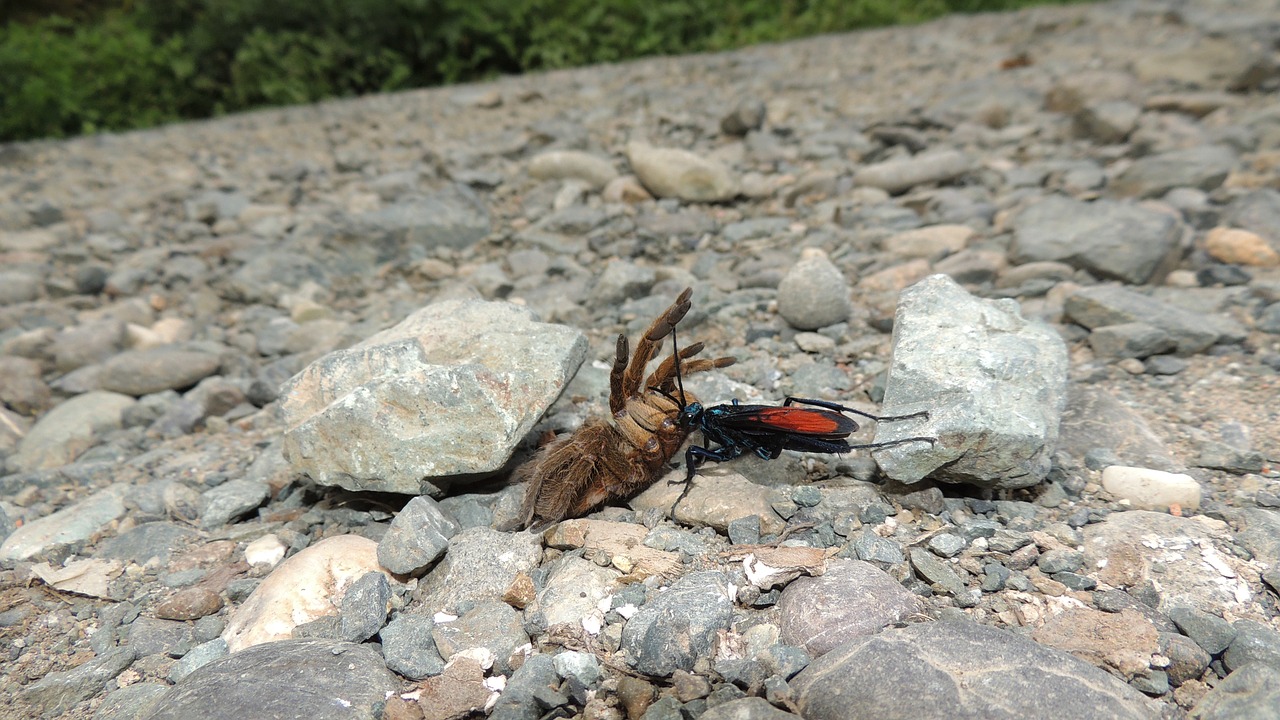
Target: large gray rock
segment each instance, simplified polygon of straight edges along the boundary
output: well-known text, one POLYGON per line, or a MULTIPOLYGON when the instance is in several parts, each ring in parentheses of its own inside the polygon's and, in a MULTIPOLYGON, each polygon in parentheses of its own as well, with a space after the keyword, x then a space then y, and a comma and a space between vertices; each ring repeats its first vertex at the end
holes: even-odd
POLYGON ((435 561, 448 547, 448 539, 458 532, 458 526, 432 498, 420 496, 410 500, 391 522, 390 528, 379 543, 378 550, 379 563, 393 573, 402 574, 413 573, 435 561))
POLYGON ((1102 388, 1073 384, 1069 388, 1060 426, 1059 449, 1069 453, 1078 461, 1083 461, 1090 452, 1109 451, 1120 464, 1174 471, 1183 468, 1140 414, 1122 403, 1102 388))
POLYGON ((781 638, 786 643, 803 647, 814 656, 819 656, 847 641, 872 634, 925 610, 921 601, 887 573, 866 562, 854 560, 830 560, 825 574, 815 577, 801 577, 788 584, 779 600, 781 638))
POLYGON ((669 676, 678 669, 691 670, 697 658, 709 656, 715 645, 718 632, 730 628, 733 614, 733 602, 729 595, 727 578, 719 571, 692 572, 680 579, 664 592, 651 599, 627 622, 622 635, 622 646, 626 651, 630 662, 638 671, 655 676, 669 676))
POLYGON ((1253 600, 1252 590, 1243 578, 1250 570, 1228 550, 1233 537, 1226 523, 1202 515, 1186 518, 1156 512, 1135 510, 1111 513, 1103 522, 1090 524, 1084 528, 1086 566, 1088 575, 1109 586, 1126 589, 1138 589, 1159 584, 1159 610, 1167 613, 1172 607, 1186 606, 1218 614, 1241 614, 1253 600))
POLYGON ((309 365, 284 386, 280 411, 287 426, 282 448, 285 458, 318 482, 352 489, 418 494, 450 476, 488 473, 499 469, 580 365, 586 350, 585 337, 576 329, 538 322, 531 310, 513 304, 472 301, 448 301, 424 307, 397 325, 347 349, 331 353, 309 365))
POLYGON ((928 718, 1007 719, 1073 717, 1154 718, 1159 715, 1139 692, 1105 672, 1066 653, 1043 646, 1010 632, 967 622, 933 622, 849 641, 814 661, 790 682, 801 714, 809 720, 887 720, 928 718), (885 692, 885 678, 892 678, 893 692, 885 692))
POLYGON ((1068 318, 1090 329, 1126 323, 1141 322, 1162 330, 1173 339, 1178 354, 1189 355, 1202 351, 1215 343, 1223 334, 1236 335, 1235 322, 1210 313, 1194 312, 1171 305, 1121 286, 1111 285, 1099 285, 1080 289, 1068 296, 1064 305, 1064 312, 1068 318))
POLYGON ((882 415, 893 416, 928 410, 929 418, 878 424, 874 441, 878 443, 919 436, 936 438, 936 443, 912 442, 874 451, 876 462, 893 479, 912 484, 928 476, 933 480, 968 483, 991 488, 1018 488, 1036 484, 1047 475, 1058 435, 1060 417, 1065 403, 1068 360, 1065 345, 1057 333, 1041 323, 1022 318, 1016 300, 989 301, 973 297, 947 276, 933 275, 906 289, 901 295, 894 326, 893 357, 886 388, 882 415))
POLYGON ((1177 220, 1170 215, 1129 204, 1105 200, 1085 202, 1062 196, 1054 195, 1045 198, 1021 211, 1013 221, 1014 238, 1010 250, 1010 259, 1017 264, 1045 261, 1063 262, 1102 277, 1138 284, 1157 279, 1172 270, 1180 256, 1179 245, 1183 230, 1177 220))
POLYGON ((114 648, 102 655, 71 670, 52 672, 22 690, 22 698, 38 708, 48 717, 57 717, 70 710, 78 703, 93 697, 102 691, 104 684, 117 676, 134 661, 136 653, 132 647, 114 648))
POLYGON ((312 720, 348 720, 381 718, 381 705, 387 694, 399 690, 399 682, 387 668, 383 659, 371 646, 310 638, 306 640, 287 640, 254 646, 203 666, 172 687, 158 703, 149 720, 178 720, 195 717, 223 720, 278 717, 305 718, 312 720))

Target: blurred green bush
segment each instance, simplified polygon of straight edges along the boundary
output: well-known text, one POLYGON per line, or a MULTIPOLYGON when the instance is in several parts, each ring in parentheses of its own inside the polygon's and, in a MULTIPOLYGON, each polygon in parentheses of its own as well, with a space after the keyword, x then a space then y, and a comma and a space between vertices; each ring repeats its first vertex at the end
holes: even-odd
POLYGON ((950 12, 998 10, 1043 3, 1047 0, 123 0, 60 0, 43 4, 25 0, 0 8, 0 142, 135 128, 253 108, 485 78, 495 75, 623 60, 646 55, 722 50, 743 45, 870 26, 921 21, 950 12))

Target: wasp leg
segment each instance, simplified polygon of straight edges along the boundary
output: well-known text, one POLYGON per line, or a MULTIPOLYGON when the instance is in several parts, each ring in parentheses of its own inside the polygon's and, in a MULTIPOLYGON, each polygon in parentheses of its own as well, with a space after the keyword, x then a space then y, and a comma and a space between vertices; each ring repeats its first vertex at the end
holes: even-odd
POLYGON ((928 442, 932 447, 938 439, 929 437, 910 437, 885 442, 856 445, 849 445, 847 450, 870 449, 874 449, 894 446, 911 442, 928 442))
POLYGON ((793 404, 798 404, 814 406, 840 412, 848 412, 881 422, 898 421, 917 418, 929 418, 929 412, 925 411, 899 416, 878 416, 832 402, 794 397, 788 397, 783 401, 783 406, 789 406, 793 404))
MULTIPOLYGON (((713 450, 703 447, 692 445, 687 450, 685 454, 687 473, 684 483, 685 487, 672 505, 669 514, 673 519, 677 507, 691 491, 693 479, 699 466, 706 460, 722 462, 738 457, 742 452, 742 448, 735 446, 728 446, 713 450)), ((672 484, 676 481, 668 481, 672 484)))

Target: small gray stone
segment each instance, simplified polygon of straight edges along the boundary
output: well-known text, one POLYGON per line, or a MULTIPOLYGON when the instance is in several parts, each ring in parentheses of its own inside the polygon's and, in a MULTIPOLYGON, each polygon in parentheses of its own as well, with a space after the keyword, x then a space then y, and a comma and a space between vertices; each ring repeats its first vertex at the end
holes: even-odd
POLYGON ((200 515, 202 528, 216 528, 221 527, 255 509, 268 499, 271 490, 265 482, 242 478, 224 483, 203 493, 201 497, 201 508, 200 515))
POLYGON ((523 665, 513 673, 489 716, 490 720, 537 720, 545 714, 534 699, 541 690, 557 685, 557 674, 552 656, 545 654, 535 654, 526 659, 523 665))
POLYGON ((1142 358, 1171 351, 1176 347, 1176 343, 1165 331, 1144 323, 1138 322, 1098 327, 1090 333, 1089 342, 1096 355, 1102 358, 1142 358))
POLYGON ((455 183, 427 196, 404 196, 396 203, 378 210, 359 215, 351 219, 348 234, 365 242, 383 242, 408 249, 441 247, 464 248, 471 246, 489 234, 491 227, 490 213, 483 200, 466 185, 455 183))
POLYGON ((1066 299, 1064 310, 1067 317, 1089 329, 1125 323, 1142 322, 1161 329, 1174 340, 1178 354, 1189 355, 1200 352, 1212 345, 1225 333, 1235 333, 1235 322, 1223 317, 1216 317, 1210 313, 1194 312, 1177 307, 1125 288, 1112 285, 1102 285, 1079 289, 1066 299))
POLYGON ((1280 669, 1280 633, 1266 625, 1250 620, 1238 620, 1231 624, 1237 634, 1223 655, 1223 663, 1230 672, 1252 663, 1263 663, 1280 669))
POLYGON ((39 419, 18 445, 17 451, 10 462, 19 470, 28 471, 59 467, 70 463, 86 450, 97 444, 102 436, 121 427, 123 413, 137 402, 133 398, 115 393, 95 391, 69 399, 59 404, 39 419))
POLYGON ((458 532, 458 526, 433 499, 425 496, 412 498, 392 521, 390 527, 379 543, 378 550, 378 561, 384 567, 396 574, 411 574, 429 566, 448 549, 448 540, 458 532))
POLYGON ((633 667, 648 675, 668 676, 678 669, 692 670, 695 659, 710 655, 719 631, 728 629, 732 620, 733 602, 727 592, 727 578, 720 572, 706 571, 685 575, 669 587, 667 591, 648 601, 627 623, 623 630, 622 644, 633 667))
POLYGON ((485 648, 494 655, 494 669, 501 674, 509 674, 512 669, 512 661, 518 649, 530 641, 523 628, 520 614, 504 602, 495 600, 480 603, 452 622, 436 624, 433 633, 436 648, 447 661, 457 653, 473 648, 485 648))
POLYGON ((1073 572, 1082 567, 1084 561, 1083 554, 1078 551, 1062 548, 1064 549, 1054 549, 1046 551, 1038 557, 1037 564, 1041 571, 1047 574, 1052 574, 1064 572, 1073 572))
POLYGON ((567 680, 572 678, 585 687, 591 689, 595 688, 604 676, 599 660, 594 654, 577 651, 565 651, 556 654, 553 659, 557 674, 567 680))
POLYGON ((1111 182, 1110 189, 1112 193, 1120 196, 1149 198, 1162 196, 1173 188, 1188 187, 1209 191, 1219 187, 1230 172, 1236 167, 1237 159, 1235 152, 1225 146, 1207 145, 1146 156, 1137 160, 1111 182))
POLYGON ((939 560, 929 552, 921 548, 912 548, 909 554, 912 566, 925 582, 941 589, 948 594, 958 596, 965 592, 966 588, 964 582, 956 572, 946 563, 939 560))
POLYGON ((343 596, 340 611, 340 639, 349 642, 363 642, 377 633, 385 622, 391 595, 391 587, 386 575, 382 572, 368 572, 352 583, 343 596))
POLYGON ((845 321, 849 315, 849 287, 845 277, 820 249, 810 248, 803 252, 799 261, 790 268, 779 284, 777 297, 779 314, 792 326, 801 330, 814 330, 845 321))
POLYGON ((905 554, 901 544, 891 539, 882 537, 870 530, 863 530, 851 544, 854 553, 859 560, 895 565, 905 561, 905 554))
POLYGON ((739 180, 723 164, 681 149, 653 147, 643 143, 633 141, 626 146, 626 154, 632 169, 646 188, 658 198, 676 198, 692 202, 718 202, 731 199, 740 193, 739 180))
POLYGON ((1199 679, 1212 661, 1212 657, 1189 637, 1171 633, 1160 633, 1160 653, 1171 660, 1167 670, 1169 682, 1176 687, 1188 681, 1199 679))
POLYGON ((95 494, 76 504, 41 518, 27 522, 6 537, 0 547, 0 559, 8 561, 29 559, 59 547, 77 544, 86 541, 108 524, 126 512, 121 490, 111 488, 95 494))
POLYGON ((168 346, 130 351, 119 354, 104 363, 99 379, 100 387, 104 390, 135 396, 147 395, 169 389, 182 390, 193 386, 202 379, 217 371, 221 363, 220 357, 208 353, 185 350, 168 346))
POLYGON ((162 682, 142 682, 125 686, 109 693, 98 708, 94 715, 94 720, 141 720, 147 718, 158 702, 167 692, 170 686, 162 682))
POLYGON ((961 536, 949 533, 941 533, 930 538, 927 545, 931 551, 944 558, 950 558, 955 556, 964 550, 967 545, 967 541, 961 536))
POLYGON ((446 665, 437 648, 433 637, 434 623, 432 617, 418 614, 401 614, 381 629, 380 636, 387 665, 390 669, 412 680, 418 680, 441 673, 446 665))
POLYGON ((167 679, 176 684, 199 668, 213 661, 227 656, 229 652, 226 641, 220 638, 215 638, 201 644, 197 645, 184 655, 173 667, 167 679))
POLYGON ((759 130, 763 124, 766 114, 765 104, 758 100, 751 99, 743 101, 732 111, 721 118, 720 123, 721 131, 728 135, 741 137, 746 135, 753 130, 759 130))
POLYGON ((895 194, 904 192, 918 185, 945 182, 975 170, 978 166, 972 158, 956 150, 940 150, 906 158, 896 159, 863 167, 855 172, 854 181, 856 185, 880 188, 895 194))
POLYGON ((461 605, 469 606, 475 603, 501 598, 518 573, 531 571, 541 558, 541 535, 526 533, 506 533, 483 527, 478 527, 461 531, 451 539, 449 551, 444 558, 420 583, 414 594, 415 601, 425 610, 433 613, 441 611, 456 612, 461 605))
POLYGON ((592 303, 607 306, 617 305, 627 300, 643 297, 656 282, 656 274, 653 269, 639 266, 623 260, 613 259, 606 263, 602 272, 598 275, 588 297, 592 303))

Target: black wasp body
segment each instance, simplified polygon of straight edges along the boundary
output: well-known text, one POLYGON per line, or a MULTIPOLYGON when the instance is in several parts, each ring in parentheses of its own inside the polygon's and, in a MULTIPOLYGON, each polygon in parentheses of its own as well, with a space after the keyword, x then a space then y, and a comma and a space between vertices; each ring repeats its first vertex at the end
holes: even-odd
POLYGON ((781 406, 731 403, 707 407, 695 402, 684 407, 678 420, 688 429, 702 431, 704 446, 691 445, 685 453, 687 471, 686 482, 692 479, 704 461, 724 462, 751 451, 763 459, 777 459, 783 450, 839 454, 858 449, 880 448, 916 441, 934 443, 933 437, 911 437, 880 443, 850 444, 847 437, 859 429, 859 423, 842 413, 849 412, 879 421, 895 421, 929 416, 925 411, 901 416, 879 417, 827 401, 788 397, 781 406))

